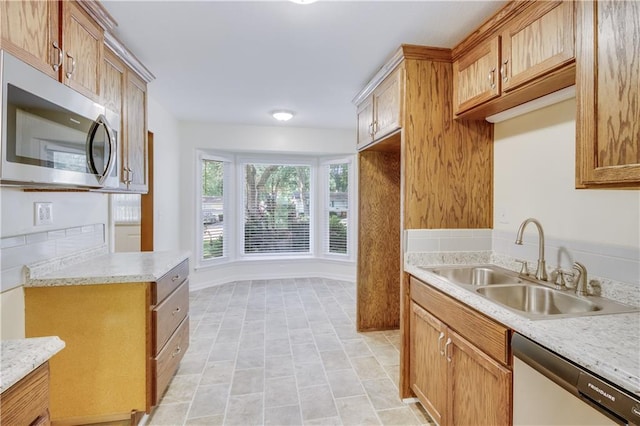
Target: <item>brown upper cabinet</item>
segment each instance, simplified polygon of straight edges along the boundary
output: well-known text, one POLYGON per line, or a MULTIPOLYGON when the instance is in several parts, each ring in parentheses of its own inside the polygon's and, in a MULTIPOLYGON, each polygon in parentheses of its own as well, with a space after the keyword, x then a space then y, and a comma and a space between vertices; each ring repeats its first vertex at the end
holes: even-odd
POLYGON ((147 132, 147 83, 132 72, 127 72, 125 99, 125 108, 127 120, 125 125, 122 146, 123 153, 122 162, 124 171, 121 177, 121 187, 129 191, 144 193, 148 192, 148 155, 147 132))
POLYGON ((2 1, 0 5, 2 16, 2 48, 50 76, 55 78, 95 101, 100 101, 100 71, 102 60, 104 37, 103 28, 94 21, 89 16, 75 1, 2 1))
POLYGON ((456 116, 464 118, 483 118, 526 102, 573 84, 575 80, 574 56, 574 3, 570 1, 540 1, 536 2, 515 2, 511 3, 454 49, 454 107, 456 116))
POLYGON ((64 57, 62 69, 62 81, 75 90, 96 101, 100 101, 100 73, 102 65, 104 38, 104 30, 88 16, 74 1, 62 1, 63 18, 62 24, 62 48, 64 52, 64 57))
POLYGON ((403 78, 403 73, 404 69, 401 65, 387 77, 373 92, 373 93, 359 104, 357 112, 357 148, 361 149, 373 142, 381 139, 400 128, 402 116, 403 78))
POLYGON ((640 186, 640 104, 640 68, 638 64, 640 57, 640 45, 637 40, 640 29, 640 3, 631 1, 601 0, 597 2, 577 2, 576 77, 577 92, 576 141, 576 186, 580 188, 617 187, 636 188, 640 186))
POLYGON ((148 175, 147 146, 146 82, 129 69, 119 57, 110 48, 105 48, 104 63, 102 73, 102 101, 106 108, 117 113, 121 116, 119 141, 120 149, 120 162, 119 166, 120 190, 131 192, 146 193, 148 189, 147 179, 148 175))
POLYGON ((64 58, 59 35, 60 4, 56 1, 0 1, 0 19, 1 47, 5 50, 53 78, 58 79, 64 58))

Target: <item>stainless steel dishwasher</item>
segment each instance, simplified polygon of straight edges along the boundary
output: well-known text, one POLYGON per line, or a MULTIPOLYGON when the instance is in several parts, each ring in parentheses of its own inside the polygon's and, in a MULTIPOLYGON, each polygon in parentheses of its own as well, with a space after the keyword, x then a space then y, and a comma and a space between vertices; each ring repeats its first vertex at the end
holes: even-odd
POLYGON ((600 425, 609 424, 640 425, 640 397, 594 375, 594 374, 518 333, 514 333, 511 340, 514 359, 514 386, 513 425, 520 425, 600 425))

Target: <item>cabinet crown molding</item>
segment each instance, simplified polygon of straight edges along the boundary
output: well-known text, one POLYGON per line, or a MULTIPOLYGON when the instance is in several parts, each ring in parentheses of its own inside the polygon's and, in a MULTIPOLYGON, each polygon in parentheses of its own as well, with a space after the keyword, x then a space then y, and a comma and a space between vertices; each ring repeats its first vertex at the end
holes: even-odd
POLYGON ((384 64, 359 93, 353 98, 352 103, 357 106, 372 93, 375 88, 387 77, 393 72, 400 63, 406 59, 421 60, 429 60, 441 62, 452 62, 451 49, 417 45, 407 44, 402 44, 384 64))

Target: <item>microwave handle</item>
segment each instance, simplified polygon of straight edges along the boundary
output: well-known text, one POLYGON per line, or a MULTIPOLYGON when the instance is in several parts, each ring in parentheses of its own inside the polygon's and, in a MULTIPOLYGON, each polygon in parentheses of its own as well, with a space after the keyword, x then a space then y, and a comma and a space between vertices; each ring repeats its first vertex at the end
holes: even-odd
POLYGON ((102 186, 111 172, 116 162, 117 148, 115 140, 113 136, 112 131, 105 116, 101 114, 93 123, 89 131, 87 139, 87 156, 89 165, 92 172, 98 176, 98 183, 102 186), (98 170, 92 155, 92 151, 95 134, 100 126, 103 126, 107 134, 107 138, 109 146, 109 157, 104 170, 98 170))

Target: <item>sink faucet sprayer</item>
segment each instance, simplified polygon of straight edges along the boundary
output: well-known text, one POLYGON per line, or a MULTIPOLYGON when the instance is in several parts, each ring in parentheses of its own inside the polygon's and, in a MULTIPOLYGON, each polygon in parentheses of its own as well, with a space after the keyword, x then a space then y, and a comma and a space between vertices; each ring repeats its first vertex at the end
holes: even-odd
POLYGON ((518 230, 516 239, 515 244, 522 245, 523 232, 527 224, 532 223, 536 226, 539 236, 539 255, 535 277, 537 280, 547 281, 547 277, 546 268, 544 257, 544 234, 541 223, 533 218, 529 218, 523 221, 518 230))

